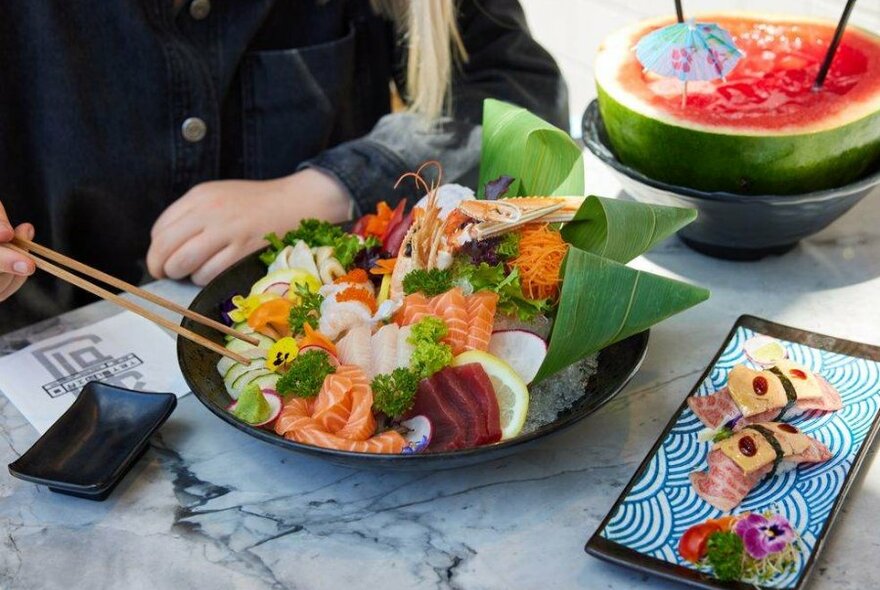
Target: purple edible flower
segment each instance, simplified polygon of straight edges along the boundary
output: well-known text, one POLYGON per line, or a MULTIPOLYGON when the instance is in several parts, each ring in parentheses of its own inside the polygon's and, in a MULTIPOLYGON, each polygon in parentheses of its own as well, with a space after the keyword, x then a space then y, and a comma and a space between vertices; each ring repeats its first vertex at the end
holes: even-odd
POLYGON ((779 515, 774 515, 768 518, 760 514, 751 513, 737 521, 734 527, 734 532, 742 538, 747 553, 755 559, 762 559, 773 553, 777 553, 785 549, 787 545, 795 539, 795 533, 787 519, 779 515))
POLYGON ((220 304, 220 316, 224 324, 231 326, 235 323, 229 315, 229 312, 237 308, 232 302, 232 300, 235 295, 235 293, 225 300, 220 304))

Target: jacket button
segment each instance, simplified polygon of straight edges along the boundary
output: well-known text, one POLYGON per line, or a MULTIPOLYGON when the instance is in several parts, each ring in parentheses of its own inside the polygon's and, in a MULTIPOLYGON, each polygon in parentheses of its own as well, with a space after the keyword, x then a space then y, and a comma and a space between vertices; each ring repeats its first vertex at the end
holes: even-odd
POLYGON ((207 127, 205 123, 202 119, 195 117, 190 117, 184 121, 181 127, 181 132, 182 136, 186 141, 195 143, 201 141, 205 136, 207 132, 207 127))
POLYGON ((189 12, 192 18, 196 20, 202 20, 209 15, 211 8, 210 0, 192 0, 189 7, 189 12))

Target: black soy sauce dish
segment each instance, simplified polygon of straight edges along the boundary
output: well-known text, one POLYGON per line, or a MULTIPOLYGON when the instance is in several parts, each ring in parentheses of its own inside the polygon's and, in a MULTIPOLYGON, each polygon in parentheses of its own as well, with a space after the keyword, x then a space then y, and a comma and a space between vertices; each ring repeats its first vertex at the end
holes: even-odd
POLYGON ((69 409, 18 459, 8 465, 11 475, 26 481, 48 486, 51 491, 97 501, 104 501, 146 450, 151 436, 172 413, 177 404, 176 396, 171 393, 157 393, 134 391, 98 382, 90 382, 85 386, 69 409))

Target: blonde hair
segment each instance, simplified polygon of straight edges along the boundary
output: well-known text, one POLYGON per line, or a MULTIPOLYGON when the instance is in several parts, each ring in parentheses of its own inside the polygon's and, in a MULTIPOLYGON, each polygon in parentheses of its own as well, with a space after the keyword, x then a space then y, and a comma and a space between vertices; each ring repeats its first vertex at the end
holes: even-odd
POLYGON ((406 88, 401 90, 405 97, 408 111, 418 114, 430 121, 449 111, 451 107, 451 81, 453 69, 459 61, 467 61, 467 54, 458 27, 455 0, 371 0, 374 10, 394 21, 398 33, 407 45, 408 53, 406 68, 406 88))

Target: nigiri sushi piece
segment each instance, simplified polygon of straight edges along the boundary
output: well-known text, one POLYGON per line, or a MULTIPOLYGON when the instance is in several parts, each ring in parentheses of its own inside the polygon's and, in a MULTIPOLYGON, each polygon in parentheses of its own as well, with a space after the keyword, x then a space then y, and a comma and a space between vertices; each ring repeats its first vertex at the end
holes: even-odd
POLYGON ((697 471, 690 474, 690 479, 696 493, 709 504, 723 511, 730 511, 741 503, 752 489, 766 476, 796 467, 799 463, 817 463, 827 461, 833 455, 824 444, 804 434, 790 424, 774 422, 764 422, 757 424, 750 424, 730 437, 714 444, 708 456, 708 471, 697 471))
POLYGON ((714 430, 732 423, 736 429, 752 423, 781 419, 811 410, 836 411, 842 408, 842 400, 838 391, 822 377, 799 364, 784 359, 776 361, 772 367, 759 371, 754 370, 744 365, 738 365, 730 371, 727 387, 707 396, 693 396, 688 399, 688 405, 701 422, 709 428, 714 430))

